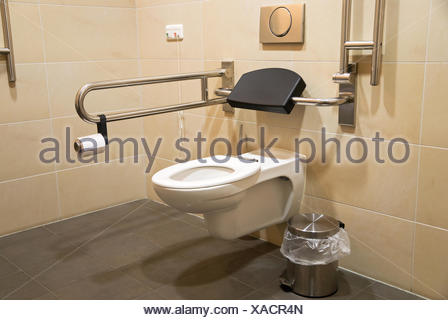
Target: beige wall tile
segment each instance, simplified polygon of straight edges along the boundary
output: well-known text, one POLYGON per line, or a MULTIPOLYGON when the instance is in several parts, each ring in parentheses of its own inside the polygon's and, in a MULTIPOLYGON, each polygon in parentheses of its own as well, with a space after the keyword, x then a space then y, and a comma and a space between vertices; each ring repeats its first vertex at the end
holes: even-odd
MULTIPOLYGON (((184 114, 184 123, 185 137, 189 139, 189 143, 182 144, 190 150, 192 158, 195 159, 200 155, 203 157, 207 157, 211 155, 212 144, 215 139, 219 138, 223 138, 230 142, 231 152, 232 154, 236 154, 238 141, 243 137, 247 137, 257 139, 258 135, 257 127, 254 123, 244 122, 229 119, 206 117, 194 114, 184 114), (201 137, 206 139, 206 141, 201 143, 201 151, 199 154, 198 146, 198 142, 194 141, 200 131, 201 137)), ((223 142, 215 142, 213 149, 215 155, 224 154, 228 154, 228 146, 223 142)), ((242 145, 242 151, 244 152, 248 149, 252 150, 255 146, 251 143, 242 145)))
POLYGON ((16 124, 0 125, 0 135, 3 139, 2 156, 0 159, 0 181, 24 177, 47 172, 54 170, 54 163, 46 164, 41 162, 39 158, 39 153, 46 148, 55 146, 52 144, 41 144, 41 139, 51 137, 51 128, 49 119, 41 121, 37 121, 20 123, 16 124))
MULTIPOLYGON (((426 53, 427 28, 429 13, 430 1, 412 0, 396 0, 394 1, 386 1, 383 49, 384 57, 384 61, 424 61, 426 53)), ((353 1, 352 28, 352 40, 373 40, 373 35, 375 1, 365 0, 353 1)))
POLYGON ((13 3, 11 2, 15 2, 22 3, 20 2, 27 3, 39 3, 40 0, 14 0, 9 2, 13 3))
MULTIPOLYGON (((143 106, 148 107, 158 107, 178 104, 180 103, 179 90, 179 82, 173 82, 169 83, 155 84, 147 85, 142 87, 143 101, 143 106)), ((176 61, 166 61, 160 60, 156 61, 144 60, 141 62, 142 76, 147 77, 166 75, 175 74, 179 73, 178 62, 176 61)))
POLYGON ((53 221, 58 219, 57 192, 56 179, 55 174, 48 174, 4 183, 0 183, 0 210, 1 214, 0 235, 4 235, 53 221))
MULTIPOLYGON (((112 62, 90 62, 68 63, 52 63, 47 65, 48 71, 48 78, 51 108, 53 117, 68 116, 75 115, 76 113, 74 102, 77 91, 85 84, 90 82, 132 78, 138 77, 139 73, 137 61, 116 61, 112 62)), ((127 88, 118 88, 111 90, 105 90, 90 93, 85 101, 86 108, 90 113, 94 113, 135 108, 140 105, 141 92, 141 88, 137 87, 131 87, 127 88)))
MULTIPOLYGON (((39 9, 38 5, 26 3, 15 3, 11 2, 10 7, 11 29, 13 41, 14 57, 16 63, 43 62, 44 60, 42 35, 40 25, 39 9)), ((3 33, 0 31, 0 47, 4 47, 3 42, 3 33)))
POLYGON ((155 156, 173 161, 182 155, 176 147, 176 141, 181 137, 180 120, 179 114, 177 113, 170 113, 148 117, 144 119, 144 129, 146 141, 148 146, 151 151, 154 151, 157 144, 158 139, 161 138, 161 143, 158 152, 155 156))
POLYGON ((213 0, 204 2, 204 24, 207 28, 204 33, 205 49, 205 59, 215 59, 228 58, 262 60, 337 60, 339 55, 340 23, 341 9, 340 2, 331 2, 318 0, 306 3, 305 34, 305 41, 303 45, 291 45, 287 44, 275 45, 263 45, 259 43, 259 15, 260 7, 266 5, 297 3, 296 1, 268 1, 234 0, 226 1, 213 0), (225 42, 222 37, 216 35, 225 35, 225 42))
POLYGON ((417 224, 416 229, 415 249, 414 268, 413 291, 424 296, 435 299, 448 299, 448 275, 447 271, 448 259, 448 231, 429 227, 417 224))
POLYGON ((448 160, 448 150, 422 147, 419 183, 419 191, 417 217, 417 221, 427 224, 443 228, 448 229, 448 218, 447 214, 448 209, 448 205, 446 201, 446 193, 448 182, 448 170, 447 166, 448 160))
POLYGON ((181 3, 197 1, 198 2, 203 1, 201 0, 136 0, 136 7, 139 8, 145 7, 158 5, 177 4, 181 3))
MULTIPOLYGON (((180 83, 181 95, 181 100, 180 98, 181 103, 186 103, 190 102, 201 101, 202 97, 201 82, 200 80, 190 80, 188 81, 184 81, 180 83)), ((181 60, 180 63, 180 72, 183 73, 200 72, 206 70, 204 60, 187 61, 181 60)), ((209 70, 213 70, 216 68, 210 68, 209 70)))
POLYGON ((65 5, 88 6, 95 6, 116 7, 126 7, 135 8, 135 0, 41 0, 39 1, 43 4, 50 4, 65 5))
POLYGON ((60 201, 61 203, 61 217, 69 217, 86 212, 97 210, 112 205, 140 199, 145 197, 144 176, 143 177, 144 167, 142 161, 135 165, 132 160, 128 160, 122 164, 117 161, 106 164, 101 164, 77 168, 64 171, 58 172, 60 201))
POLYGON ((430 21, 430 31, 429 40, 428 55, 427 59, 430 61, 448 61, 448 49, 446 45, 448 41, 448 21, 446 18, 448 14, 448 0, 432 0, 432 7, 430 21))
POLYGON ((358 208, 320 199, 309 197, 306 198, 302 206, 302 212, 317 212, 329 215, 345 223, 347 232, 349 233, 351 241, 351 254, 341 260, 341 265, 351 270, 370 276, 374 278, 397 286, 407 290, 411 289, 411 271, 412 251, 413 223, 399 219, 371 212, 358 208))
POLYGON ((448 82, 448 64, 427 64, 426 68, 426 77, 425 94, 422 135, 422 144, 443 147, 448 147, 448 139, 446 138, 448 134, 448 128, 446 124, 448 121, 448 111, 446 107, 445 96, 446 98, 446 85, 448 82))
POLYGON ((176 163, 171 161, 159 158, 156 158, 154 162, 150 172, 146 174, 146 182, 147 196, 149 199, 157 201, 163 203, 163 202, 158 196, 155 192, 152 186, 152 176, 157 172, 176 163))
POLYGON ((5 64, 0 64, 0 94, 1 98, 0 119, 0 123, 20 122, 21 121, 45 119, 49 117, 48 94, 46 80, 45 68, 43 64, 36 64, 16 65, 16 72, 17 80, 14 87, 8 86, 7 73, 5 64))
POLYGON ((175 59, 179 57, 183 59, 196 59, 203 56, 202 25, 202 2, 191 2, 183 4, 149 7, 138 10, 138 16, 141 56, 142 58, 153 59, 175 59), (166 41, 165 26, 170 24, 184 24, 184 39, 181 41, 166 41))
MULTIPOLYGON (((328 142, 326 149, 327 157, 325 163, 322 159, 322 151, 321 135, 307 133, 300 136, 310 137, 316 145, 316 159, 308 165, 307 174, 307 184, 306 193, 315 196, 370 210, 384 213, 394 216, 411 220, 414 218, 417 179, 416 175, 417 169, 418 147, 410 146, 409 160, 401 164, 394 163, 389 159, 387 151, 389 143, 384 142, 380 143, 379 152, 380 159, 386 161, 382 164, 377 162, 375 158, 375 144, 369 140, 365 140, 368 149, 366 160, 361 163, 352 163, 345 154, 349 141, 354 137, 328 134, 326 138, 336 138, 340 141, 341 149, 341 163, 337 163, 337 151, 335 142, 328 142)), ((362 146, 358 141, 351 145, 351 156, 355 159, 360 159, 362 155, 362 146)), ((393 154, 396 159, 401 159, 405 156, 403 144, 397 143, 393 148, 393 154)))
POLYGON ((382 71, 381 82, 379 86, 374 87, 370 86, 370 76, 369 65, 365 64, 361 64, 359 69, 358 92, 357 119, 356 134, 366 137, 374 137, 376 132, 380 132, 381 136, 387 139, 390 139, 398 137, 406 139, 411 143, 418 143, 419 137, 422 96, 424 81, 424 64, 384 64, 382 71))
POLYGON ((136 14, 134 9, 104 8, 94 7, 56 6, 41 6, 42 21, 44 29, 45 45, 47 56, 47 61, 76 61, 118 59, 137 59, 136 14))
POLYGON ((286 223, 282 223, 277 225, 271 226, 267 228, 256 232, 252 234, 253 236, 264 240, 277 245, 277 246, 281 246, 283 239, 284 235, 284 231, 286 227, 286 223))

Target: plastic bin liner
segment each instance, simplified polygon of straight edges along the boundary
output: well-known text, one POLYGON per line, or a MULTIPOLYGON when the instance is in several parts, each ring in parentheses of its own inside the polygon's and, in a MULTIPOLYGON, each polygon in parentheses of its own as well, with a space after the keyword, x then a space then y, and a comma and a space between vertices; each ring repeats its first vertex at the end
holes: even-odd
POLYGON ((305 265, 322 265, 331 263, 341 258, 350 254, 350 240, 346 231, 341 228, 337 234, 325 239, 311 239, 303 238, 293 234, 286 228, 281 249, 282 254, 292 262, 296 264, 305 265))

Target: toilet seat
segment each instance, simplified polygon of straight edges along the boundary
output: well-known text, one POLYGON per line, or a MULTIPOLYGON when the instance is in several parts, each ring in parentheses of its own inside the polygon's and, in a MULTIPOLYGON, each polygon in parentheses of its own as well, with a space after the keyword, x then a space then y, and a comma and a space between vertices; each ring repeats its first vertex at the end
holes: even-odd
POLYGON ((223 162, 224 157, 217 156, 214 158, 223 163, 220 163, 211 158, 205 158, 200 160, 195 160, 170 166, 156 173, 152 178, 153 183, 161 187, 173 189, 190 189, 207 188, 232 183, 249 177, 254 175, 260 171, 260 163, 255 161, 251 162, 244 162, 236 157, 230 157, 227 161, 223 162))

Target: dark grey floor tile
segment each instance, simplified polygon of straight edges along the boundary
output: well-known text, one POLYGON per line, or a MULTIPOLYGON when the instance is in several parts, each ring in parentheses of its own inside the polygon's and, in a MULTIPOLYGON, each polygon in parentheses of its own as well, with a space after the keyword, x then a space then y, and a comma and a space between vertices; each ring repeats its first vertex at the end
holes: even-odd
POLYGON ((243 297, 242 298, 242 299, 247 300, 278 300, 272 296, 261 290, 256 290, 243 297))
POLYGON ((374 283, 363 291, 364 292, 390 300, 421 300, 423 299, 409 292, 401 290, 397 288, 380 283, 374 283))
POLYGON ((248 251, 234 258, 222 263, 219 267, 225 268, 226 274, 232 276, 256 289, 263 287, 268 282, 277 281, 284 270, 286 265, 286 261, 269 255, 254 251, 248 251))
POLYGON ((352 297, 352 300, 384 300, 384 298, 376 295, 371 292, 370 292, 367 290, 362 290, 362 291, 352 297))
POLYGON ((117 268, 127 265, 136 263, 149 257, 160 250, 160 247, 156 245, 142 235, 130 233, 124 234, 118 234, 115 233, 111 234, 106 234, 102 237, 99 238, 83 247, 83 248, 87 254, 97 259, 103 263, 117 268))
POLYGON ((51 233, 47 230, 42 228, 38 228, 29 231, 13 235, 2 240, 0 244, 1 248, 1 254, 28 274, 33 276, 48 268, 74 250, 77 247, 72 242, 65 241, 58 236, 51 233))
POLYGON ((50 293, 47 293, 43 295, 33 299, 34 300, 58 300, 58 298, 53 293, 49 292, 50 293))
POLYGON ((178 278, 188 275, 203 269, 207 266, 194 259, 176 254, 168 250, 160 249, 159 251, 155 252, 148 257, 134 264, 123 266, 120 270, 133 277, 150 288, 156 289, 168 285, 174 285, 178 278))
POLYGON ((176 220, 173 217, 163 212, 152 209, 145 205, 136 209, 130 214, 129 214, 120 221, 110 228, 109 234, 137 233, 142 232, 146 230, 157 227, 176 220))
MULTIPOLYGON (((234 241, 234 245, 247 247, 263 253, 267 253, 275 255, 276 253, 279 249, 279 247, 273 244, 263 240, 250 236, 245 236, 235 240, 234 241)), ((280 255, 279 257, 284 257, 280 255)))
POLYGON ((198 299, 202 300, 217 299, 239 299, 245 296, 254 289, 231 277, 228 277, 219 270, 215 268, 205 268, 200 271, 178 278, 173 284, 157 289, 156 292, 167 299, 198 299))
POLYGON ((177 253, 205 262, 205 260, 216 260, 216 258, 222 259, 228 256, 235 256, 241 253, 252 251, 254 251, 244 246, 236 245, 235 241, 230 241, 213 238, 207 234, 204 234, 200 237, 185 241, 181 241, 173 245, 169 248, 177 253))
POLYGON ((206 224, 204 219, 198 216, 191 214, 190 214, 185 213, 178 217, 176 217, 180 220, 186 223, 202 229, 207 230, 206 224))
POLYGON ((73 242, 76 244, 80 244, 96 237, 119 221, 128 214, 140 206, 143 206, 148 200, 139 200, 133 202, 105 209, 94 212, 89 214, 55 223, 45 226, 50 231, 62 237, 64 240, 73 242))
POLYGON ((185 241, 189 241, 202 238, 208 236, 208 232, 204 230, 190 225, 179 220, 174 220, 165 224, 157 226, 152 226, 138 231, 138 235, 139 234, 143 235, 155 243, 163 247, 167 247, 175 245, 184 243, 185 241))
POLYGON ((133 299, 148 291, 143 285, 133 278, 117 270, 109 272, 98 274, 73 283, 65 287, 57 289, 53 292, 59 299, 66 300, 118 300, 116 299, 124 300, 133 299))
POLYGON ((339 286, 344 285, 348 285, 346 286, 353 290, 350 291, 356 291, 364 289, 368 287, 372 284, 372 281, 369 279, 352 272, 343 269, 339 269, 338 271, 339 281, 339 286))
POLYGON ((134 300, 167 300, 161 296, 154 291, 155 290, 150 290, 135 298, 134 300))
POLYGON ((82 248, 89 255, 96 258, 99 261, 105 264, 115 267, 120 267, 135 263, 148 257, 160 249, 157 245, 153 244, 150 240, 143 236, 138 234, 129 233, 125 234, 113 233, 105 233, 103 236, 89 243, 82 248))
POLYGON ((17 267, 10 263, 4 258, 0 256, 0 278, 1 278, 10 274, 18 272, 19 270, 17 267))
POLYGON ((44 238, 52 235, 52 233, 42 227, 38 227, 40 228, 36 228, 24 231, 3 237, 0 238, 0 254, 3 254, 3 250, 7 249, 9 247, 25 246, 31 243, 37 242, 44 238))
POLYGON ((59 288, 64 287, 72 283, 83 279, 89 276, 111 271, 111 267, 105 264, 98 259, 90 256, 81 251, 82 252, 77 252, 58 263, 48 270, 39 275, 36 279, 38 281, 50 290, 55 290, 59 288))
POLYGON ((307 299, 307 298, 297 295, 294 293, 290 291, 284 291, 280 286, 279 279, 277 279, 266 283, 262 288, 257 290, 258 291, 258 295, 264 295, 268 297, 275 299, 286 300, 300 300, 307 299))
POLYGON ((22 272, 16 272, 18 273, 11 274, 0 279, 0 299, 17 300, 33 299, 48 293, 50 292, 32 279, 22 272))

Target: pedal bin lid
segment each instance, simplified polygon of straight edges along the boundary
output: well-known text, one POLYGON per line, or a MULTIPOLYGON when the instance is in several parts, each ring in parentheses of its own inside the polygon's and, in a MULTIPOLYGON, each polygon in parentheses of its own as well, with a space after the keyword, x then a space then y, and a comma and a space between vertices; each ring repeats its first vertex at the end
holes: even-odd
POLYGON ((305 214, 300 214, 292 218, 288 223, 288 231, 295 235, 303 238, 316 239, 324 239, 332 236, 338 232, 341 225, 340 221, 326 215, 317 213, 309 213, 305 214))

